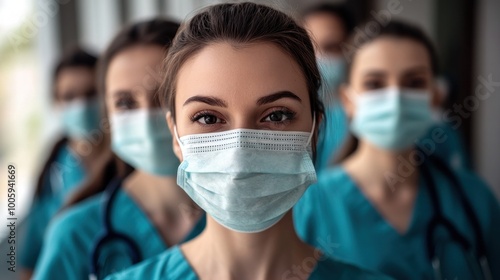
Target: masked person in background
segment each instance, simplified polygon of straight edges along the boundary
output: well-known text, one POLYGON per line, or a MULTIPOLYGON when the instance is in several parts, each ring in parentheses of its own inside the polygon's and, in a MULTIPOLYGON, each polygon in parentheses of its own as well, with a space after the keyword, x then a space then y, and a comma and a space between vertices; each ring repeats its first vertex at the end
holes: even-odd
POLYGON ((29 279, 38 259, 47 225, 55 213, 60 209, 62 205, 83 190, 79 187, 96 171, 105 168, 110 157, 109 144, 105 136, 99 130, 102 119, 101 107, 96 95, 95 69, 97 58, 79 48, 70 50, 64 55, 55 68, 53 84, 54 101, 59 111, 61 120, 63 124, 63 138, 57 141, 43 167, 37 183, 33 203, 27 219, 27 227, 21 247, 20 259, 23 279, 29 279))
POLYGON ((102 279, 108 274, 122 270, 140 261, 151 257, 184 240, 188 240, 199 233, 204 227, 205 221, 203 213, 176 183, 176 173, 179 162, 172 150, 172 137, 168 129, 164 112, 160 109, 156 94, 159 85, 158 66, 162 62, 175 35, 179 25, 169 21, 157 19, 131 25, 123 29, 112 41, 100 59, 99 63, 100 97, 104 100, 107 116, 110 120, 112 150, 116 155, 116 163, 119 173, 117 178, 109 184, 103 194, 89 198, 58 216, 49 227, 40 260, 33 279, 102 279))
POLYGON ((312 44, 306 32, 290 17, 269 7, 247 2, 211 6, 199 12, 181 27, 167 55, 165 73, 160 96, 168 105, 167 121, 174 138, 174 151, 181 162, 177 176, 177 183, 207 214, 207 226, 197 238, 173 248, 124 272, 113 275, 107 279, 344 279, 387 279, 382 276, 331 259, 301 241, 295 233, 290 209, 317 178, 312 159, 317 128, 314 123, 321 120, 323 114, 321 102, 317 95, 320 79, 312 44))
MULTIPOLYGON (((311 187, 294 209, 295 224, 299 235, 310 244, 323 248, 331 244, 338 244, 333 250, 324 250, 342 260, 384 273, 397 279, 500 279, 500 206, 488 187, 474 174, 465 169, 458 172, 439 156, 420 148, 417 143, 433 124, 432 107, 437 105, 435 79, 437 64, 435 52, 431 42, 419 28, 400 22, 394 21, 380 27, 379 33, 357 40, 356 48, 349 60, 346 84, 341 87, 341 98, 350 121, 350 130, 353 136, 346 147, 339 166, 326 170, 319 176, 317 185, 311 187)), ((443 144, 447 136, 439 132, 431 134, 431 141, 443 144)))
POLYGON ((305 10, 302 15, 304 27, 309 33, 311 38, 314 42, 316 56, 319 70, 322 77, 322 85, 319 90, 318 93, 325 106, 325 118, 320 125, 317 148, 317 154, 315 164, 317 170, 320 171, 333 163, 336 153, 342 145, 348 133, 348 125, 346 116, 338 97, 339 86, 345 79, 346 64, 343 52, 342 47, 345 42, 351 34, 355 25, 353 18, 343 4, 321 4, 312 6, 305 10))

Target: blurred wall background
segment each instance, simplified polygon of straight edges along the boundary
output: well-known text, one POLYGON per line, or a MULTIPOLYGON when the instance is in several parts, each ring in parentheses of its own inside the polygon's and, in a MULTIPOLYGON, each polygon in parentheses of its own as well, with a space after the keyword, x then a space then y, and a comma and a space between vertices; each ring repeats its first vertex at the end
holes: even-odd
MULTIPOLYGON (((17 168, 17 188, 18 194, 16 214, 20 221, 28 210, 33 193, 33 185, 51 144, 57 136, 59 124, 50 99, 53 66, 64 48, 78 44, 96 52, 102 51, 114 35, 124 24, 157 16, 163 16, 181 21, 203 6, 226 1, 206 0, 0 0, 0 182, 6 182, 7 164, 14 163, 17 168)), ((404 19, 421 25, 435 42, 439 53, 441 76, 447 80, 450 91, 446 107, 453 112, 454 106, 471 108, 466 116, 462 116, 458 129, 464 137, 474 167, 483 177, 500 197, 500 123, 500 17, 500 1, 492 0, 471 1, 467 0, 375 0, 334 0, 329 2, 345 2, 358 20, 369 19, 395 3, 401 7, 400 12, 390 16, 404 19), (472 104, 479 84, 491 92, 486 99, 472 104), (487 87, 483 86, 487 80, 494 81, 487 87)), ((311 1, 290 0, 268 1, 256 1, 268 4, 294 15, 305 5, 317 2, 328 2, 315 0, 311 1)), ((2 210, 7 208, 6 183, 1 183, 0 188, 2 210)), ((0 240, 5 236, 5 230, 2 226, 0 230, 0 240)), ((1 211, 0 217, 5 220, 7 211, 1 211)))

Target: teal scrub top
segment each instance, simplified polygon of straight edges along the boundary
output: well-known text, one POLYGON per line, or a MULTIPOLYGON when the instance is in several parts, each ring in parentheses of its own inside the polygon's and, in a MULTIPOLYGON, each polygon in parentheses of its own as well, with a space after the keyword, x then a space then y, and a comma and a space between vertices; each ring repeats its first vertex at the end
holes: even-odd
POLYGON ((455 130, 448 122, 440 121, 434 124, 428 131, 425 136, 418 141, 417 146, 420 146, 422 150, 434 151, 441 159, 445 161, 455 170, 467 169, 472 170, 471 162, 463 142, 462 138, 457 130, 455 130))
MULTIPOLYGON (((33 279, 44 280, 88 279, 90 271, 91 254, 95 243, 104 230, 103 211, 105 195, 101 194, 90 198, 76 206, 66 211, 56 218, 50 226, 45 241, 46 247, 44 247, 39 262, 36 267, 35 274, 33 279)), ((120 188, 114 199, 110 214, 112 226, 114 230, 131 238, 138 246, 143 259, 150 258, 168 249, 157 230, 140 207, 127 193, 120 188)), ((105 260, 108 264, 113 261, 112 268, 128 267, 130 260, 125 257, 116 256, 105 260)), ((185 240, 190 240, 199 234, 205 227, 205 220, 203 216, 185 240)), ((117 247, 124 244, 111 243, 106 245, 104 254, 111 252, 124 252, 117 247)), ((107 275, 117 271, 101 271, 100 274, 107 275)))
MULTIPOLYGON (((132 279, 165 280, 195 280, 199 279, 195 272, 186 259, 177 245, 166 252, 119 273, 114 274, 106 278, 106 280, 132 279)), ((335 279, 355 280, 360 279, 372 280, 379 279, 391 279, 385 276, 363 270, 357 267, 337 261, 327 257, 319 259, 308 278, 312 280, 335 279)), ((292 272, 292 269, 287 277, 285 273, 282 279, 299 279, 298 276, 305 273, 304 271, 292 272)))
MULTIPOLYGON (((433 279, 433 272, 426 250, 426 232, 433 210, 429 195, 423 179, 420 178, 419 188, 410 225, 406 232, 401 234, 385 221, 373 205, 364 195, 342 167, 336 167, 319 175, 317 184, 309 188, 293 210, 295 226, 300 237, 306 242, 323 250, 326 254, 371 270, 377 271, 398 279, 433 279)), ((499 204, 490 191, 474 174, 462 170, 457 176, 466 195, 470 201, 478 218, 487 248, 488 257, 494 279, 500 279, 500 216, 499 204)), ((467 239, 475 244, 474 232, 456 193, 449 179, 432 169, 432 178, 438 188, 438 195, 443 213, 467 239)), ((435 237, 443 272, 443 279, 475 279, 470 273, 460 246, 452 242, 447 232, 441 229, 436 232, 435 237)))
POLYGON ((54 161, 50 166, 48 173, 43 178, 44 182, 40 194, 35 198, 27 217, 27 228, 21 248, 20 257, 20 263, 23 268, 30 269, 34 269, 42 247, 43 239, 46 229, 50 221, 64 203, 64 201, 70 194, 85 178, 85 171, 79 159, 69 147, 68 145, 64 145, 58 152, 54 161))

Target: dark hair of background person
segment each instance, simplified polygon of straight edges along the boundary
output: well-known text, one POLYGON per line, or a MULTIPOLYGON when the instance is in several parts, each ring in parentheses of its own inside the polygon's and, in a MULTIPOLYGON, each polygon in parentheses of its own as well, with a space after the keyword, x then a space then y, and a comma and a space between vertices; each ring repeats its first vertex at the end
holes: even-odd
MULTIPOLYGON (((422 29, 414 25, 402 21, 394 20, 384 26, 380 26, 380 31, 376 34, 364 36, 355 39, 356 44, 354 44, 354 37, 351 36, 349 44, 355 47, 355 51, 350 53, 347 58, 346 80, 349 84, 352 66, 358 50, 363 46, 378 39, 388 37, 402 39, 408 39, 413 41, 417 44, 423 45, 429 54, 431 70, 434 77, 436 76, 438 71, 438 63, 436 51, 432 42, 422 29)), ((348 157, 357 149, 359 141, 354 135, 350 134, 343 147, 336 158, 334 163, 339 163, 348 157)), ((366 23, 360 27, 361 30, 365 30, 366 24, 366 23)))
MULTIPOLYGON (((53 100, 56 100, 56 92, 55 85, 60 73, 64 70, 70 68, 84 67, 94 71, 97 63, 97 57, 94 55, 84 50, 77 46, 67 49, 56 65, 53 72, 53 88, 52 92, 53 100)), ((37 180, 35 191, 35 197, 44 194, 49 193, 49 190, 44 190, 43 188, 45 180, 48 180, 50 168, 55 160, 60 150, 68 143, 68 137, 63 137, 57 141, 51 150, 47 159, 43 165, 42 170, 37 180)))
MULTIPOLYGON (((311 107, 311 112, 318 123, 322 120, 324 111, 323 105, 318 96, 317 92, 321 82, 320 74, 316 62, 313 46, 307 32, 295 22, 292 18, 281 12, 266 6, 253 3, 240 3, 220 4, 209 7, 197 14, 190 20, 182 25, 167 55, 164 65, 165 76, 159 91, 160 100, 171 112, 175 122, 175 94, 177 75, 183 64, 191 57, 202 50, 206 46, 216 42, 226 42, 236 47, 243 47, 250 44, 268 42, 274 44, 291 57, 297 63, 305 78, 309 95, 311 107)), ((316 143, 316 132, 311 140, 316 143)))
MULTIPOLYGON (((133 24, 126 27, 119 32, 114 38, 100 58, 98 64, 98 75, 97 73, 99 97, 103 100, 102 104, 105 104, 104 100, 106 91, 106 75, 111 61, 121 52, 131 47, 143 45, 144 46, 158 46, 167 51, 179 27, 179 23, 163 19, 154 19, 133 24)), ((124 178, 134 171, 134 168, 129 165, 111 152, 107 165, 108 169, 104 168, 87 181, 78 193, 71 197, 65 206, 70 206, 104 190, 111 179, 109 171, 114 168, 116 170, 115 174, 120 178, 124 178)))
POLYGON ((303 18, 314 15, 319 14, 328 14, 339 19, 342 23, 344 27, 344 30, 346 37, 349 37, 353 32, 356 25, 356 21, 345 5, 343 4, 320 3, 310 6, 303 10, 301 14, 303 18))

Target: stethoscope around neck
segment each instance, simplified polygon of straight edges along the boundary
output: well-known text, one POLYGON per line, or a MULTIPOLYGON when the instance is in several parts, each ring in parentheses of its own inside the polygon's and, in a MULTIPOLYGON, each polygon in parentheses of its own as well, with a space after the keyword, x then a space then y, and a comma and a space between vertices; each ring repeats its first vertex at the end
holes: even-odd
POLYGON ((112 226, 111 215, 114 199, 120 188, 122 181, 120 180, 114 180, 105 191, 104 195, 102 211, 104 224, 104 232, 97 238, 91 254, 89 280, 98 280, 102 269, 99 264, 99 258, 101 253, 106 246, 107 245, 113 243, 118 242, 125 246, 127 253, 126 255, 130 257, 131 264, 135 264, 142 260, 141 252, 139 247, 133 239, 126 235, 115 231, 112 226))
POLYGON ((431 263, 433 270, 435 279, 443 279, 441 267, 441 260, 436 251, 437 246, 435 238, 435 233, 440 227, 445 229, 448 233, 453 241, 461 246, 463 251, 467 253, 468 265, 475 275, 482 275, 481 279, 489 280, 493 280, 489 264, 486 255, 486 248, 478 218, 464 192, 458 179, 451 169, 439 158, 434 155, 429 156, 430 160, 444 176, 449 179, 454 187, 453 191, 459 196, 460 204, 463 208, 469 222, 473 229, 476 242, 475 251, 470 241, 462 234, 458 230, 449 219, 444 216, 438 196, 437 192, 437 188, 428 166, 424 164, 421 169, 425 184, 428 188, 433 209, 433 216, 428 225, 426 236, 426 243, 427 255, 431 263), (480 272, 478 266, 473 263, 478 262, 480 272))

